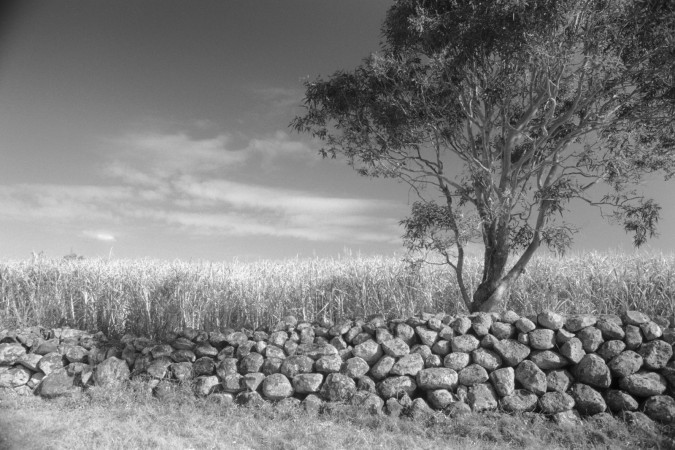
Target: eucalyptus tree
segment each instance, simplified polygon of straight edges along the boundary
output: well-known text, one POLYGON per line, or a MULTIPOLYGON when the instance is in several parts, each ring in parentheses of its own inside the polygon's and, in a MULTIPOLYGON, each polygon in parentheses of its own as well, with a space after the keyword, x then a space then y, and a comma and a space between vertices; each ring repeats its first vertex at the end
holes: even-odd
POLYGON ((654 235, 661 207, 638 190, 643 177, 658 173, 671 177, 675 166, 675 2, 666 0, 398 0, 391 6, 382 25, 382 47, 355 68, 305 83, 304 111, 290 125, 323 141, 322 156, 342 155, 361 175, 397 178, 409 184, 417 197, 410 216, 402 221, 405 245, 412 251, 437 251, 456 274, 465 305, 471 312, 499 309, 507 292, 542 244, 561 253, 570 246, 576 228, 563 220, 567 212, 581 201, 597 207, 602 216, 622 223, 637 247, 654 235), (463 269, 468 242, 479 241, 484 245, 482 279, 471 293, 463 269))

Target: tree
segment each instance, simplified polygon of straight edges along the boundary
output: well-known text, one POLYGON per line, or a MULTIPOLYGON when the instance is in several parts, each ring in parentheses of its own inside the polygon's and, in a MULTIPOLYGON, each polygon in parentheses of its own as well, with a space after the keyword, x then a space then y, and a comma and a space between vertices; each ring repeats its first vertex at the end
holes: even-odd
POLYGON ((490 311, 500 307, 506 293, 542 244, 562 253, 571 243, 575 228, 563 220, 566 212, 580 200, 598 207, 603 216, 622 222, 626 231, 633 234, 636 247, 654 235, 661 207, 636 189, 645 176, 659 172, 669 178, 675 170, 675 3, 667 0, 397 0, 389 10, 382 28, 383 42, 380 53, 372 55, 353 71, 338 71, 327 79, 305 82, 305 114, 294 118, 291 127, 323 140, 322 156, 343 155, 361 175, 391 177, 407 182, 420 199, 413 204, 411 216, 402 221, 405 245, 412 251, 437 251, 454 271, 465 303, 469 311, 490 311), (484 244, 482 280, 471 297, 462 272, 467 244, 478 239, 484 244), (515 254, 515 261, 509 268, 508 255, 515 254))

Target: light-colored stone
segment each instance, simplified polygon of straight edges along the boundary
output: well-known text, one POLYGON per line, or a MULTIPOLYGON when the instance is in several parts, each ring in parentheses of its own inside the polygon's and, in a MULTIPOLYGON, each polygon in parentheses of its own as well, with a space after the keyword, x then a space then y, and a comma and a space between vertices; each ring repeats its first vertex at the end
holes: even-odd
POLYGON ((607 407, 605 402, 601 394, 590 386, 582 383, 575 383, 570 389, 569 393, 575 401, 577 411, 583 415, 592 415, 605 411, 607 407))
POLYGON ((481 383, 469 387, 468 398, 469 405, 474 412, 481 412, 496 409, 498 405, 498 399, 494 389, 490 383, 481 383))
POLYGON ((530 354, 529 359, 535 363, 540 369, 545 370, 560 369, 565 367, 570 364, 569 360, 560 354, 554 351, 548 350, 542 351, 535 351, 530 354))
POLYGON ((574 375, 577 381, 599 389, 606 389, 611 385, 612 379, 609 367, 607 366, 602 358, 596 354, 586 354, 575 368, 574 375))
POLYGON ((528 333, 529 340, 529 344, 531 348, 539 350, 546 350, 554 348, 556 344, 555 341, 555 331, 548 329, 537 329, 528 333))
POLYGON ((394 377, 389 377, 379 383, 378 384, 378 393, 386 400, 394 397, 397 398, 403 394, 411 395, 417 388, 415 380, 409 376, 396 376, 394 377))
POLYGON ((595 325, 597 323, 597 319, 595 315, 581 314, 567 316, 565 323, 565 328, 569 331, 575 333, 586 327, 595 325))
POLYGON ((391 375, 403 376, 404 375, 416 376, 418 372, 424 368, 424 360, 421 354, 417 353, 411 353, 401 358, 395 363, 390 371, 391 375))
POLYGON ((515 379, 526 389, 537 395, 543 395, 547 390, 547 385, 546 374, 533 362, 529 360, 524 360, 515 368, 515 379))
POLYGON ((370 366, 360 357, 352 357, 346 361, 342 366, 340 373, 344 374, 354 379, 359 378, 365 375, 370 370, 370 366))
POLYGON ((435 390, 444 389, 452 391, 457 387, 458 381, 458 374, 454 370, 446 368, 430 368, 428 369, 424 369, 418 372, 416 377, 416 381, 419 388, 425 390, 435 390))
POLYGON ((325 400, 333 402, 340 401, 347 401, 353 396, 356 391, 356 385, 353 379, 345 375, 338 373, 332 373, 327 375, 322 386, 320 391, 321 395, 325 400))
POLYGON ((264 397, 271 401, 275 401, 292 396, 294 392, 292 384, 286 376, 280 373, 273 374, 266 377, 262 384, 262 392, 264 397))
POLYGON ((489 373, 499 368, 502 364, 502 360, 500 356, 495 352, 484 348, 479 348, 471 352, 471 357, 474 363, 479 365, 486 369, 489 373))
POLYGON ((566 370, 553 370, 548 372, 546 376, 547 382, 547 391, 566 392, 574 380, 571 374, 566 370))
POLYGON ((560 349, 560 353, 574 364, 578 364, 585 355, 586 353, 583 347, 582 343, 578 338, 574 337, 565 342, 560 349))
POLYGON ((104 387, 116 387, 128 381, 130 376, 130 371, 126 361, 112 356, 96 366, 94 377, 94 381, 96 385, 104 387))
POLYGON ((643 364, 643 358, 635 352, 631 350, 626 350, 609 361, 607 365, 614 376, 618 378, 622 378, 633 374, 639 371, 643 364))
POLYGON ((494 347, 494 351, 502 358, 502 365, 510 367, 515 367, 529 355, 531 351, 530 348, 514 340, 507 339, 498 342, 494 347))
POLYGON ((564 323, 564 318, 559 314, 552 311, 544 311, 537 316, 537 320, 538 324, 544 328, 553 330, 557 330, 563 327, 564 323))
POLYGON ((667 387, 666 379, 661 375, 655 372, 641 371, 620 379, 619 383, 619 387, 630 394, 637 397, 648 397, 663 394, 667 387))
POLYGON ((644 412, 647 416, 656 421, 667 424, 671 424, 675 422, 675 400, 673 397, 666 395, 659 395, 648 398, 644 405, 644 412))
POLYGON ((443 363, 444 367, 452 369, 458 371, 464 368, 469 365, 471 358, 470 354, 462 352, 454 352, 449 354, 444 358, 443 363))
POLYGON ((515 390, 515 372, 512 367, 508 367, 495 370, 489 374, 489 378, 497 394, 501 397, 512 395, 515 390))
POLYGON ((501 408, 508 412, 525 412, 534 410, 537 405, 538 400, 538 396, 528 390, 522 389, 514 390, 514 393, 501 399, 499 403, 500 403, 501 408))
POLYGON ((455 398, 453 394, 449 391, 445 389, 440 389, 436 390, 428 390, 426 396, 427 400, 431 407, 438 410, 442 410, 449 406, 450 404, 455 402, 455 398))
POLYGON ((399 338, 395 338, 390 340, 386 341, 381 344, 383 350, 386 355, 396 358, 402 357, 410 353, 410 348, 403 339, 399 338))
POLYGON ((371 365, 378 361, 383 355, 383 351, 381 345, 375 341, 371 339, 366 341, 355 346, 352 351, 353 356, 359 357, 366 361, 370 365, 371 365))
POLYGON ((477 364, 471 364, 458 372, 458 378, 459 384, 469 387, 478 384, 483 383, 489 379, 489 376, 486 370, 481 366, 477 364))
POLYGON ((315 373, 307 373, 305 374, 299 374, 292 378, 292 384, 295 392, 299 394, 308 394, 320 392, 319 391, 325 377, 321 374, 315 373))
POLYGON ((550 415, 570 410, 574 407, 575 403, 573 398, 569 395, 563 392, 547 392, 540 397, 538 401, 539 408, 543 414, 550 415))
POLYGON ((671 345, 661 340, 654 340, 642 344, 638 352, 643 359, 643 363, 645 368, 653 370, 659 370, 665 367, 673 356, 673 349, 671 345))
POLYGON ((465 334, 454 337, 451 342, 452 352, 460 352, 469 353, 479 348, 480 342, 475 336, 466 334, 465 334))

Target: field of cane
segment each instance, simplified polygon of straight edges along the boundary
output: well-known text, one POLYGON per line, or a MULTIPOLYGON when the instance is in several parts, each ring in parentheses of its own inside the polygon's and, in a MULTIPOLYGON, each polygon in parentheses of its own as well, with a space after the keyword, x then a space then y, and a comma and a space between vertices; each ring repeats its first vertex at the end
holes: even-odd
MULTIPOLYGON (((347 256, 331 259, 220 263, 138 260, 59 260, 43 258, 0 262, 0 329, 34 325, 49 327, 63 326, 102 331, 113 337, 127 332, 159 337, 163 332, 185 326, 208 330, 271 325, 289 313, 301 320, 317 321, 382 313, 390 317, 404 317, 423 312, 465 313, 452 275, 444 267, 430 265, 413 268, 396 257, 366 257, 347 256)), ((332 407, 317 416, 298 409, 283 410, 271 405, 249 408, 218 404, 212 400, 195 398, 188 390, 169 400, 155 400, 144 385, 135 383, 115 393, 94 387, 76 396, 47 401, 36 397, 0 396, 0 448, 259 448, 282 449, 309 448, 570 448, 672 448, 675 432, 667 427, 650 428, 626 424, 609 416, 585 421, 582 427, 563 428, 536 414, 511 415, 498 413, 469 414, 452 419, 441 414, 419 420, 371 415, 346 405, 332 407)), ((510 294, 506 307, 524 315, 550 309, 562 312, 615 313, 633 308, 652 315, 675 316, 675 255, 641 255, 586 253, 563 258, 541 257, 533 261, 510 294)), ((477 261, 469 261, 468 278, 474 287, 480 277, 477 261)))

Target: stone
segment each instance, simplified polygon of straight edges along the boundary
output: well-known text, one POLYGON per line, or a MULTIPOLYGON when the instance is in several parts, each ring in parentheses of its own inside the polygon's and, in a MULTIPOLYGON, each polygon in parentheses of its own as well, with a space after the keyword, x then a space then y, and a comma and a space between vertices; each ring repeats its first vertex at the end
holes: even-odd
POLYGON ((575 333, 579 331, 584 328, 595 325, 597 323, 597 319, 595 315, 581 314, 577 314, 575 315, 571 315, 566 318, 564 327, 569 331, 575 333))
POLYGON ((520 316, 515 312, 511 310, 506 310, 501 313, 500 317, 500 321, 509 324, 513 324, 519 320, 520 316))
POLYGON ((463 335, 467 333, 470 328, 471 330, 472 321, 467 317, 463 316, 457 318, 449 323, 449 326, 453 329, 455 333, 459 335, 463 335))
POLYGON ((629 394, 620 390, 610 389, 605 392, 605 400, 608 407, 612 412, 631 411, 636 411, 639 405, 636 399, 629 394))
POLYGON ((531 351, 529 347, 514 340, 507 339, 498 342, 494 347, 495 352, 502 358, 502 362, 504 366, 515 367, 529 355, 531 351))
POLYGON ((493 371, 499 368, 502 364, 502 360, 500 356, 496 353, 490 350, 483 348, 479 348, 471 352, 471 357, 474 363, 479 365, 486 369, 489 372, 493 371))
MULTIPOLYGON (((58 351, 59 339, 50 339, 45 341, 40 342, 32 351, 33 353, 44 356, 49 353, 53 353, 58 351)), ((0 348, 0 361, 2 361, 2 356, 3 350, 0 348)), ((0 343, 0 347, 3 345, 0 343)), ((24 351, 25 354, 25 348, 24 351)))
POLYGON ((531 353, 529 359, 535 363, 539 368, 543 370, 560 369, 569 365, 570 363, 568 359, 558 353, 554 351, 548 350, 542 351, 535 351, 531 353))
POLYGON ((662 339, 666 342, 672 345, 675 344, 675 328, 665 328, 663 332, 662 339))
POLYGON ((444 389, 452 391, 457 387, 458 381, 458 374, 454 370, 446 368, 430 368, 428 369, 424 369, 418 372, 416 376, 416 383, 419 388, 425 390, 435 390, 444 389))
POLYGON ((164 356, 159 358, 152 360, 145 370, 147 374, 154 378, 160 379, 164 378, 167 374, 168 368, 174 362, 169 358, 164 356))
POLYGON ((438 336, 439 338, 447 341, 451 341, 454 336, 455 338, 454 330, 448 326, 444 326, 439 332, 438 336))
POLYGON ((343 363, 342 359, 339 355, 323 356, 317 360, 314 365, 316 371, 322 373, 336 373, 340 371, 343 363))
POLYGON ((487 335, 489 332, 493 322, 491 316, 485 313, 476 313, 471 319, 472 325, 471 327, 474 332, 476 336, 481 337, 487 335))
POLYGON ((500 341, 496 337, 491 334, 487 334, 481 339, 480 343, 480 347, 483 348, 490 350, 493 350, 495 345, 500 341))
POLYGON ((643 340, 642 333, 638 326, 630 325, 625 326, 625 335, 624 340, 627 349, 632 350, 639 349, 642 344, 643 340))
POLYGON ((229 374, 222 378, 221 385, 224 392, 235 394, 245 389, 243 382, 243 376, 237 373, 229 374))
MULTIPOLYGON (((207 357, 202 357, 193 362, 193 372, 195 377, 203 376, 207 377, 215 374, 216 365, 214 359, 207 357)), ((262 362, 262 355, 259 355, 261 359, 262 362)), ((246 360, 244 358, 242 361, 246 360)))
POLYGON ((306 413, 313 416, 318 415, 323 405, 323 401, 318 396, 313 394, 309 394, 301 403, 301 406, 306 413))
POLYGON ((298 345, 295 355, 306 356, 316 361, 322 357, 338 355, 338 349, 332 345, 327 343, 322 344, 310 343, 302 343, 298 345))
POLYGON ((435 368, 440 367, 442 366, 442 362, 441 357, 435 354, 432 354, 424 360, 424 367, 427 368, 435 368))
POLYGON ((452 351, 451 342, 443 339, 440 339, 433 345, 431 349, 435 356, 444 357, 452 351))
POLYGON ((370 370, 370 373, 372 377, 378 380, 385 378, 390 372, 396 361, 392 356, 385 355, 372 366, 370 370))
POLYGON ((112 356, 96 366, 94 374, 94 381, 96 385, 104 387, 117 387, 129 380, 130 376, 130 371, 127 363, 123 360, 112 356))
POLYGON ((371 339, 366 341, 355 346, 352 352, 353 356, 359 357, 366 361, 370 365, 371 365, 378 361, 383 355, 383 351, 381 345, 371 339))
POLYGON ((329 328, 328 333, 331 336, 337 336, 346 334, 353 326, 353 321, 349 320, 342 320, 329 328))
POLYGON ((664 393, 667 387, 666 380, 662 375, 654 372, 649 372, 641 371, 620 379, 619 383, 619 387, 630 394, 637 397, 648 397, 656 395, 660 395, 664 393))
POLYGON ((404 323, 400 323, 395 326, 394 331, 395 337, 401 339, 409 346, 414 344, 416 340, 415 330, 410 326, 404 323))
POLYGON ((622 378, 633 374, 639 371, 643 364, 643 358, 637 353, 631 350, 626 350, 610 360, 607 365, 614 376, 618 378, 622 378))
POLYGON ((481 412, 496 409, 499 403, 496 393, 491 384, 487 383, 481 383, 469 387, 468 398, 469 405, 474 412, 481 412))
POLYGON ((338 373, 332 373, 327 375, 320 391, 322 397, 326 400, 331 402, 346 401, 352 397, 356 391, 356 385, 353 379, 345 375, 338 373))
POLYGON ((429 406, 424 399, 420 398, 414 399, 408 412, 409 416, 414 420, 424 420, 429 418, 429 417, 433 416, 434 412, 429 406))
POLYGON ((425 327, 419 326, 414 329, 421 343, 430 347, 435 343, 438 338, 438 332, 433 330, 428 329, 425 327))
POLYGON ((395 363, 390 371, 390 375, 396 375, 400 376, 405 375, 416 376, 418 372, 424 368, 424 360, 419 353, 411 353, 401 358, 395 363))
POLYGON ((663 369, 673 356, 673 349, 671 345, 661 340, 654 340, 649 342, 642 344, 638 352, 643 359, 643 363, 645 368, 653 370, 663 369))
POLYGON ((640 328, 643 334, 645 340, 649 341, 660 338, 663 334, 663 331, 659 325, 652 321, 645 323, 640 325, 640 328))
POLYGON ((515 325, 516 329, 522 333, 526 334, 536 329, 536 324, 527 318, 525 317, 520 317, 515 323, 515 325))
POLYGON ((193 378, 193 374, 192 365, 190 362, 180 362, 178 363, 174 363, 169 366, 169 369, 174 378, 181 382, 186 381, 193 378))
POLYGON ((432 330, 435 331, 440 331, 443 327, 444 325, 439 317, 431 317, 427 322, 427 327, 432 330))
POLYGON ((57 352, 52 352, 43 356, 38 363, 37 367, 39 370, 47 375, 51 373, 54 370, 62 368, 65 366, 64 356, 57 352))
POLYGON ((644 405, 644 413, 650 418, 655 421, 667 424, 671 424, 675 422, 675 400, 673 397, 666 395, 659 395, 648 398, 644 405))
POLYGON ((552 417, 553 422, 562 428, 576 428, 581 427, 583 423, 580 417, 578 412, 575 410, 569 410, 554 414, 552 417))
POLYGON ((43 356, 32 353, 27 353, 20 357, 17 362, 24 367, 32 371, 38 371, 38 364, 42 357, 43 356))
POLYGON ((238 393, 234 399, 234 403, 240 406, 245 407, 259 407, 264 406, 265 402, 261 395, 257 392, 253 391, 245 391, 238 393))
POLYGON ((422 344, 415 344, 411 349, 411 353, 416 353, 421 355, 424 360, 433 354, 430 347, 426 345, 422 344))
POLYGON ((628 424, 632 426, 641 430, 655 430, 655 424, 653 420, 643 413, 638 411, 625 411, 621 413, 622 420, 628 424))
POLYGON ((472 413, 471 407, 465 402, 461 401, 457 401, 452 403, 446 407, 445 412, 450 418, 456 418, 460 416, 472 413))
POLYGON ((386 400, 394 397, 399 398, 402 394, 411 395, 417 388, 415 380, 409 376, 399 376, 397 377, 389 377, 378 383, 378 391, 381 397, 386 400))
POLYGON ((626 345, 623 341, 619 340, 611 340, 603 343, 596 352, 600 356, 606 361, 609 361, 617 356, 626 349, 626 345))
POLYGON ((16 366, 4 372, 0 372, 0 387, 5 388, 10 388, 14 389, 26 385, 31 378, 32 372, 26 368, 22 366, 16 366))
POLYGON ((599 319, 595 326, 595 327, 600 330, 603 337, 606 341, 613 340, 621 340, 625 337, 625 333, 621 325, 616 323, 616 322, 604 319, 599 319))
POLYGON ((574 380, 571 374, 566 370, 552 370, 546 374, 547 384, 547 391, 566 392, 574 380))
POLYGON ((355 380, 356 381, 357 391, 364 391, 372 393, 377 393, 377 386, 375 381, 370 376, 365 375, 355 380))
POLYGON ((292 396, 294 392, 293 386, 287 377, 280 373, 272 374, 266 377, 262 384, 262 393, 265 398, 272 401, 277 401, 292 396))
POLYGON ((519 389, 514 391, 514 393, 508 396, 501 398, 499 402, 501 408, 507 412, 511 412, 516 413, 520 412, 533 411, 537 405, 538 401, 537 395, 525 389, 519 389))
POLYGON ((640 325, 649 322, 650 320, 649 316, 641 312, 637 311, 627 311, 622 315, 622 319, 624 324, 631 325, 640 325))
POLYGON ((573 374, 578 382, 586 384, 595 388, 604 389, 608 388, 612 384, 612 379, 609 367, 607 366, 602 358, 596 354, 586 354, 576 367, 573 374))
POLYGON ((512 338, 515 334, 516 329, 514 325, 510 323, 498 322, 494 322, 490 328, 490 334, 494 335, 498 340, 504 339, 508 339, 512 338))
POLYGON ((270 334, 268 342, 268 345, 273 345, 277 347, 282 348, 287 340, 288 340, 288 333, 284 332, 286 331, 276 331, 270 334))
POLYGON ((339 350, 343 350, 347 348, 348 346, 347 342, 340 336, 335 336, 337 337, 333 337, 330 341, 330 345, 331 345, 339 351, 339 350))
POLYGON ((340 372, 341 373, 355 379, 364 376, 370 370, 370 366, 360 357, 352 357, 346 361, 342 366, 340 372))
POLYGON ((386 341, 393 339, 394 339, 394 336, 385 328, 379 328, 375 330, 375 338, 376 342, 381 344, 386 341))
POLYGON ((554 348, 556 344, 555 341, 555 331, 548 329, 537 329, 528 333, 530 347, 534 349, 541 350, 546 350, 554 348))
POLYGON ((224 378, 226 375, 238 373, 238 360, 235 358, 225 358, 219 362, 216 368, 216 372, 219 377, 224 378))
POLYGON ((550 415, 570 410, 574 408, 575 402, 571 396, 563 392, 548 392, 539 397, 538 404, 540 410, 543 414, 550 415))
POLYGON ((481 366, 477 364, 472 364, 459 371, 458 376, 458 380, 459 384, 469 387, 478 384, 483 383, 489 379, 487 371, 481 366))
POLYGON ((65 368, 61 367, 55 369, 45 376, 39 386, 39 395, 46 398, 54 398, 66 395, 70 395, 79 390, 74 386, 75 380, 75 376, 69 375, 65 368))
POLYGON ((193 363, 196 359, 195 353, 190 350, 181 349, 175 351, 170 355, 171 359, 175 362, 188 362, 193 363))
POLYGON ((386 341, 381 344, 383 352, 387 355, 395 358, 399 358, 404 356, 410 353, 410 348, 403 339, 399 338, 396 338, 386 341))
POLYGON ((256 352, 252 352, 240 360, 239 365, 239 370, 241 374, 260 372, 261 369, 264 362, 264 359, 262 355, 256 352))
POLYGON ((195 379, 194 389, 195 395, 205 397, 215 392, 219 388, 221 388, 220 381, 217 376, 213 375, 211 376, 200 376, 195 379))
POLYGON ((566 343, 566 342, 575 337, 575 334, 566 330, 562 328, 556 331, 556 344, 559 348, 560 347, 566 343))
POLYGON ((262 384, 266 376, 266 375, 261 372, 254 372, 243 375, 240 381, 241 387, 249 391, 257 391, 262 384))
POLYGON ((497 394, 501 397, 512 395, 515 390, 515 372, 512 367, 508 367, 495 370, 489 374, 489 378, 497 394))
POLYGON ((537 320, 538 324, 544 328, 553 330, 557 330, 563 327, 564 323, 564 318, 559 314, 552 311, 545 311, 537 315, 537 320))
POLYGON ((383 411, 384 405, 384 401, 377 395, 373 393, 368 392, 360 391, 352 398, 352 403, 358 405, 362 409, 366 411, 372 415, 381 415, 383 411))
POLYGON ((528 334, 524 333, 519 333, 517 336, 517 341, 522 344, 529 347, 529 332, 528 334))
POLYGON ((454 352, 449 354, 444 358, 443 363, 444 367, 455 370, 455 371, 459 371, 469 365, 471 358, 470 354, 462 352, 454 352))
MULTIPOLYGON (((174 349, 171 345, 165 344, 160 344, 162 345, 157 345, 153 347, 150 351, 151 356, 155 359, 166 357, 170 357, 174 351, 174 349)), ((194 343, 193 346, 194 348, 194 343)))
POLYGON ((583 348, 583 344, 578 338, 574 337, 565 342, 560 349, 560 353, 570 361, 574 364, 578 364, 585 355, 586 353, 583 348))
POLYGON ((386 411, 389 416, 397 418, 401 415, 403 411, 403 407, 396 398, 389 398, 385 403, 385 407, 386 411))
POLYGON ((602 334, 600 330, 596 328, 591 326, 583 329, 577 333, 576 332, 576 337, 581 341, 583 349, 587 353, 591 353, 595 352, 604 341, 602 334))
POLYGON ((438 389, 436 390, 428 390, 426 396, 427 400, 431 407, 438 410, 442 410, 449 406, 451 403, 455 402, 455 398, 451 392, 445 389, 438 389))
POLYGON ((84 348, 80 346, 69 346, 65 352, 65 356, 70 363, 83 362, 87 362, 88 358, 88 351, 84 348))
POLYGON ((524 388, 538 395, 543 395, 547 390, 546 374, 540 369, 539 369, 535 363, 529 360, 524 360, 515 368, 515 378, 520 384, 524 388))
POLYGON ((452 352, 460 352, 469 353, 479 348, 480 342, 475 336, 466 334, 465 334, 454 337, 451 342, 452 352))
POLYGON ((291 379, 296 375, 302 373, 308 373, 312 372, 314 365, 314 360, 308 356, 302 355, 292 355, 283 360, 279 372, 284 375, 289 379, 291 379))
POLYGON ((592 415, 606 411, 607 406, 601 394, 590 386, 582 383, 574 383, 570 389, 569 393, 575 401, 577 411, 583 415, 592 415))
POLYGON ((302 394, 307 394, 318 393, 325 377, 321 374, 313 373, 307 373, 305 374, 299 374, 292 378, 292 383, 295 393, 302 394))

